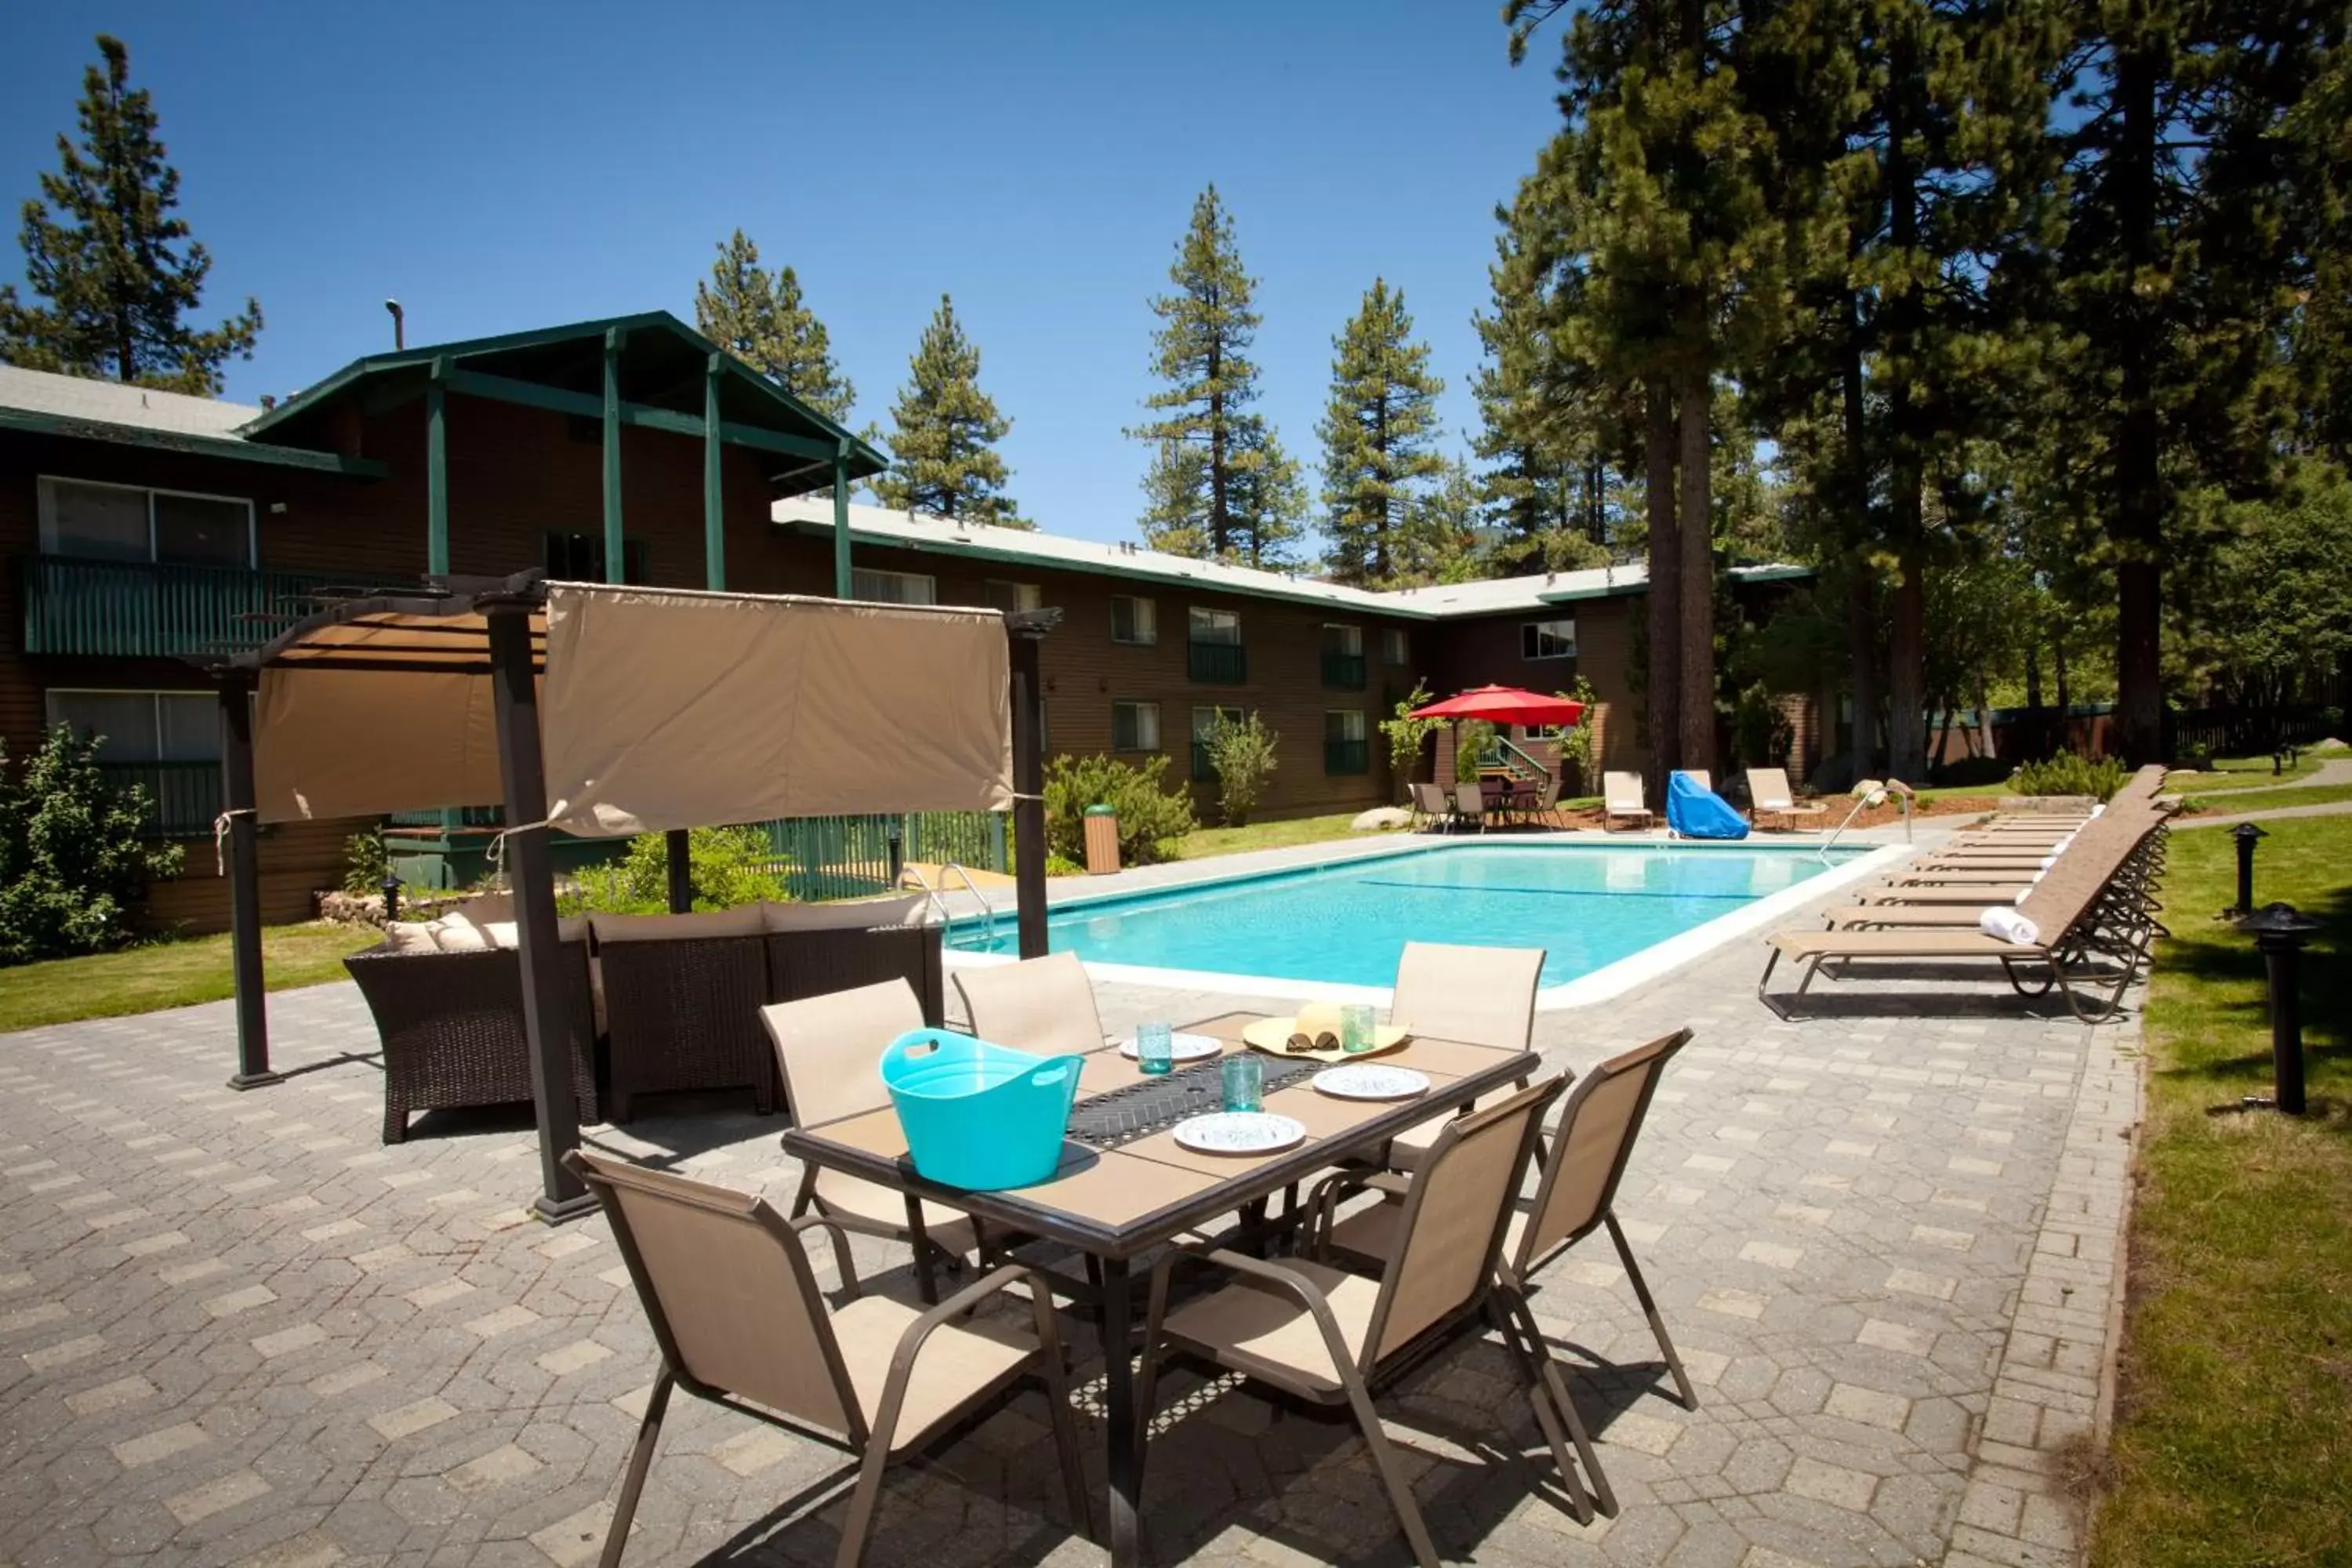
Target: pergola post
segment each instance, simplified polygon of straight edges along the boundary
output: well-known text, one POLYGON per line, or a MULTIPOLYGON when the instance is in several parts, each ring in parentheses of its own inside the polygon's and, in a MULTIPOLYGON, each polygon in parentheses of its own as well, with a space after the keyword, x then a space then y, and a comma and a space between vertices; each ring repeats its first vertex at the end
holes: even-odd
POLYGON ((518 926, 524 1028, 537 1121, 542 1172, 542 1193, 531 1206, 541 1219, 553 1225, 593 1212, 596 1201, 562 1161, 580 1142, 549 841, 530 605, 485 605, 506 817, 504 853, 518 926))
POLYGON ((1043 795, 1044 694, 1040 670, 1042 640, 1063 618, 1059 607, 1011 614, 1006 616, 1010 658, 1013 787, 1014 861, 1019 956, 1024 959, 1044 956, 1048 951, 1046 925, 1046 831, 1043 795))
POLYGON ((255 687, 253 675, 234 668, 224 673, 220 688, 224 819, 228 842, 227 865, 231 914, 232 963, 238 1053, 237 1071, 227 1083, 241 1091, 281 1081, 281 1076, 270 1068, 257 881, 257 796, 253 766, 252 698, 255 687))
POLYGON ((425 392, 428 574, 442 575, 450 572, 447 469, 446 435, 446 402, 448 364, 446 359, 435 359, 429 370, 425 392))
POLYGON ((835 597, 845 600, 853 597, 849 511, 848 444, 845 440, 837 446, 832 466, 833 489, 835 597))

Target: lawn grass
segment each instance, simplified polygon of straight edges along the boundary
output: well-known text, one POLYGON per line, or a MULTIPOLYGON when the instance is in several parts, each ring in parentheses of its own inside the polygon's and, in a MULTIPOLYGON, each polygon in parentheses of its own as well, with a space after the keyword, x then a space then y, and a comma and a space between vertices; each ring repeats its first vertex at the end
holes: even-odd
POLYGON ((2214 760, 2210 771, 2176 770, 2167 774, 2166 790, 2187 795, 2272 788, 2308 775, 2316 771, 2325 757, 2305 750, 2292 765, 2274 774, 2273 759, 2268 756, 2214 760))
POLYGON ((2352 785, 2325 784, 2260 790, 2234 789, 2186 795, 2184 804, 2190 811, 2233 814, 2294 806, 2311 805, 2352 800, 2352 785))
POLYGON ((2175 936, 2159 943, 2143 1030, 2152 1067, 2139 1194, 2131 1228, 2131 1283, 2113 1479, 2097 1515, 2092 1561, 2102 1568, 2215 1568, 2291 1563, 2352 1563, 2344 1478, 2352 1466, 2352 817, 2278 821, 2258 860, 2256 898, 2288 901, 2327 922, 2302 963, 2311 1115, 2299 1121, 2237 1109, 2242 1096, 2268 1091, 2272 1073, 2262 966, 2251 940, 2212 916, 2233 897, 2233 847, 2225 833, 2178 833, 2170 840, 2164 917, 2175 936))
POLYGON ((1239 827, 1202 827, 1176 841, 1176 858, 1190 860, 1214 856, 1282 847, 1355 837, 1374 837, 1352 834, 1349 826, 1359 812, 1353 812, 1249 824, 1239 827))
MULTIPOLYGON (((148 944, 118 952, 0 969, 0 1032, 96 1017, 115 1016, 227 998, 233 994, 228 937, 216 935, 148 944)), ((375 943, 382 934, 371 928, 317 921, 264 929, 264 971, 268 990, 279 990, 346 978, 341 957, 375 943)))

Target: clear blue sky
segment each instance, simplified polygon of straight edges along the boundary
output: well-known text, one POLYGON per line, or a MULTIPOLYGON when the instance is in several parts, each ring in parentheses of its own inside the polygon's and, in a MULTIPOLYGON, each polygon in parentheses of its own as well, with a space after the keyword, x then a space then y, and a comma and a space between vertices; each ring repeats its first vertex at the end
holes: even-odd
POLYGON ((215 258, 206 307, 217 316, 256 294, 268 319, 255 360, 231 366, 227 395, 247 401, 299 388, 391 340, 383 298, 402 299, 415 343, 662 308, 686 318, 718 240, 740 225, 771 261, 793 264, 858 392, 857 420, 883 423, 922 324, 945 289, 982 351, 982 383, 1015 424, 1004 445, 1017 500, 1045 527, 1101 539, 1130 535, 1146 449, 1123 437, 1147 392, 1150 311, 1196 193, 1213 180, 1233 205, 1244 260, 1260 280, 1263 407, 1311 474, 1333 335, 1377 274, 1401 286, 1443 376, 1449 447, 1474 423, 1472 312, 1485 306, 1495 203, 1507 198, 1557 122, 1548 38, 1514 71, 1496 0, 1391 0, 1354 4, 1017 4, 547 5, 110 3, 9 7, 0 25, 0 195, 11 218, 0 278, 21 277, 12 214, 54 159, 100 29, 126 39, 136 83, 152 89, 191 224, 215 258))

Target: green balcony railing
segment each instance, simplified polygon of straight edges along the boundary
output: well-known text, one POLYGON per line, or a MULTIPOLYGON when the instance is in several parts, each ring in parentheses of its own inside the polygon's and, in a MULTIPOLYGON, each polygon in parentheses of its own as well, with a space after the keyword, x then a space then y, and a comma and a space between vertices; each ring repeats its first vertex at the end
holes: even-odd
POLYGON ((209 837, 222 808, 221 764, 215 761, 100 763, 100 771, 108 783, 118 789, 136 784, 145 792, 148 831, 158 837, 209 837))
POLYGON ((1190 679, 1194 682, 1237 685, 1247 679, 1246 648, 1237 644, 1192 642, 1188 645, 1188 665, 1190 679))
POLYGON ((1326 773, 1329 775, 1361 775, 1369 773, 1370 761, 1370 743, 1368 740, 1327 740, 1324 743, 1324 763, 1326 773))
POLYGON ((1210 746, 1205 741, 1193 740, 1190 747, 1191 778, 1195 783, 1213 783, 1218 776, 1210 746))
POLYGON ((1325 653, 1321 658, 1322 687, 1331 689, 1363 690, 1367 684, 1367 659, 1360 654, 1325 653))
POLYGON ((174 658, 254 648, 329 603, 376 591, 397 581, 382 575, 277 571, 42 555, 25 558, 20 563, 25 617, 23 651, 31 654, 174 658))

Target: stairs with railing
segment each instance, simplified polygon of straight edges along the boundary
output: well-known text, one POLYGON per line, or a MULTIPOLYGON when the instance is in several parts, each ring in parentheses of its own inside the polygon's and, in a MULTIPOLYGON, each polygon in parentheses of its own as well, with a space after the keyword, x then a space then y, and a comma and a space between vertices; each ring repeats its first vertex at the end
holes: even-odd
POLYGON ((1553 776, 1549 765, 1507 738, 1497 735, 1490 739, 1478 759, 1480 775, 1506 778, 1515 783, 1544 783, 1553 776))

